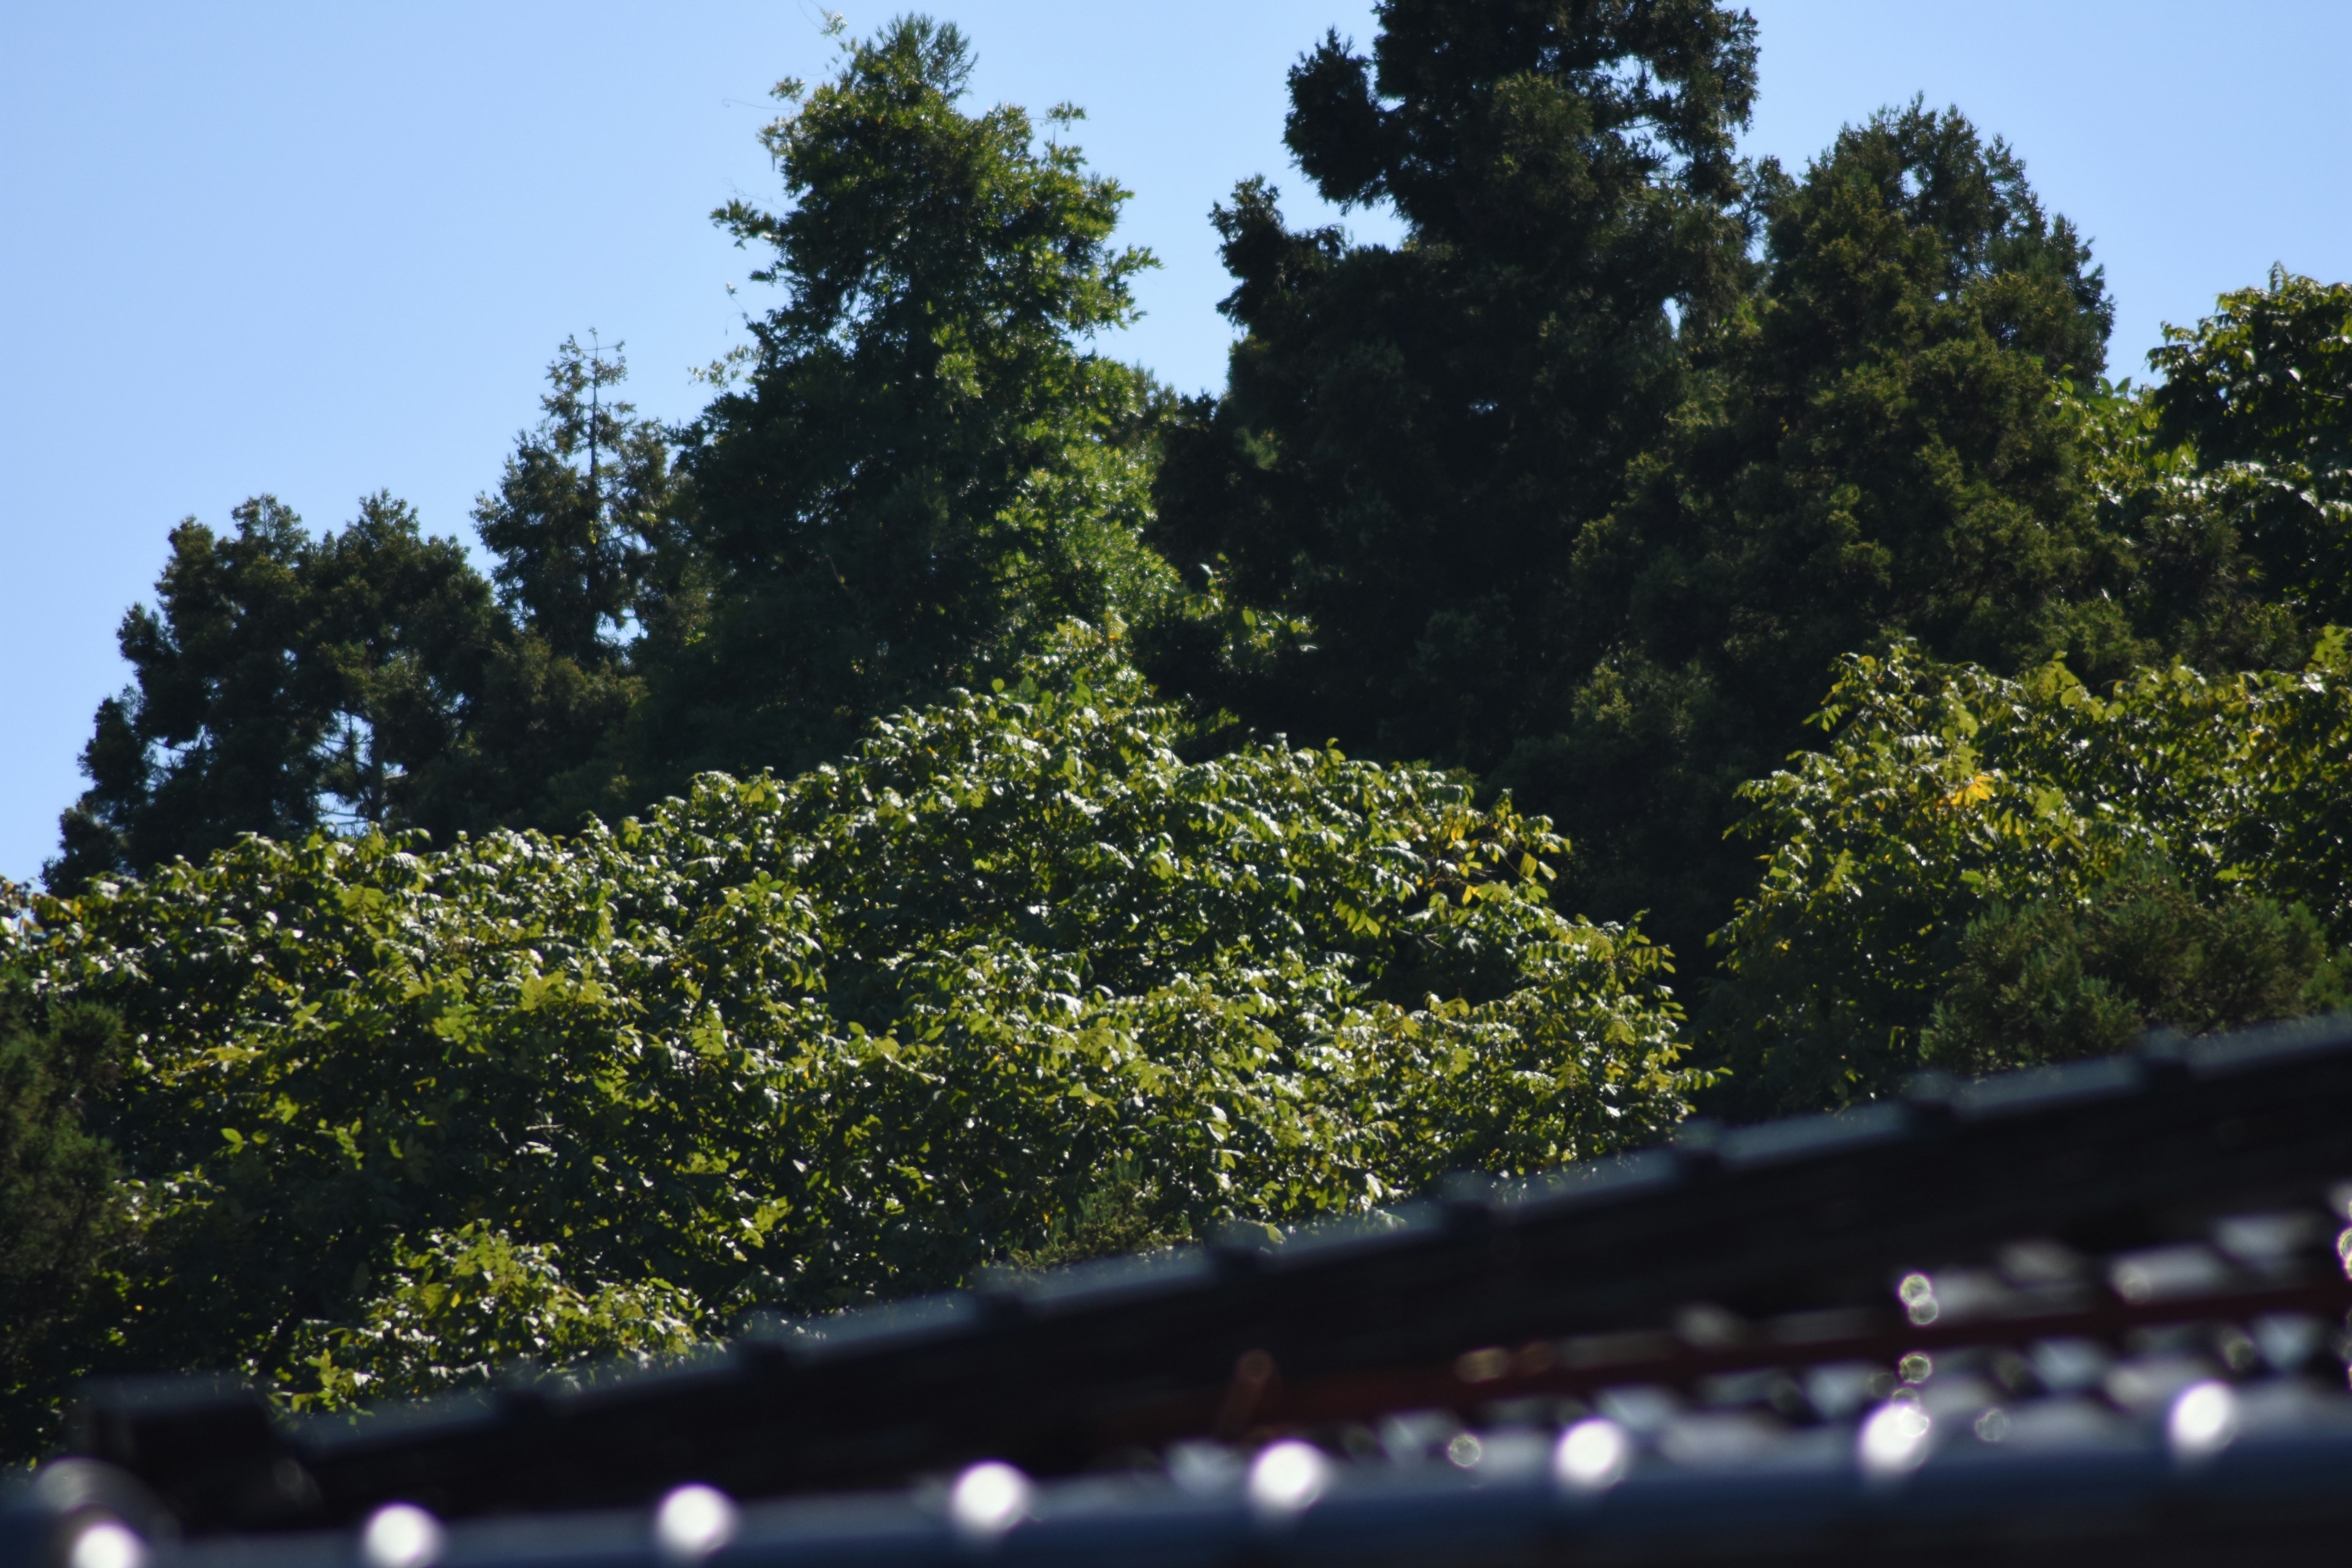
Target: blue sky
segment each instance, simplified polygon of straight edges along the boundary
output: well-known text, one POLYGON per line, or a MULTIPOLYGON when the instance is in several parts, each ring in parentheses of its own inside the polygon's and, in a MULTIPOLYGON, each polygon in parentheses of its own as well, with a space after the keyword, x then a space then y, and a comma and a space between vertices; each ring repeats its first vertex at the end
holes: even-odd
MULTIPOLYGON (((774 200, 774 181, 753 139, 777 78, 824 75, 834 54, 814 4, 90 4, 0 6, 0 875, 27 879, 50 852, 95 702, 125 681, 112 630, 154 580, 168 528, 188 514, 218 523, 244 496, 272 490, 320 527, 347 521, 360 495, 384 488, 416 503, 430 531, 470 536, 469 506, 535 408, 541 368, 566 332, 625 339, 640 407, 682 418, 700 402, 685 372, 736 342, 760 289, 728 295, 751 265, 704 218, 731 195, 774 200)), ((2341 111, 2340 68, 2352 53, 2352 6, 2335 4, 1760 0, 1763 94, 1748 147, 1800 164, 1872 110, 1920 94, 2011 140, 2048 204, 2090 234, 2120 307, 2112 366, 2135 370, 2165 321, 2193 321, 2221 289, 2257 281, 2273 261, 2332 279, 2352 276, 2352 122, 2341 111)), ((1272 174, 1296 217, 1313 214, 1279 144, 1285 68, 1328 26, 1369 41, 1370 5, 1333 0, 940 3, 976 43, 978 99, 1087 107, 1080 138, 1095 163, 1134 189, 1125 234, 1164 262, 1140 287, 1146 320, 1109 346, 1191 391, 1219 383, 1226 338, 1208 207, 1245 174, 1272 174)), ((899 8, 831 0, 863 32, 899 8)))

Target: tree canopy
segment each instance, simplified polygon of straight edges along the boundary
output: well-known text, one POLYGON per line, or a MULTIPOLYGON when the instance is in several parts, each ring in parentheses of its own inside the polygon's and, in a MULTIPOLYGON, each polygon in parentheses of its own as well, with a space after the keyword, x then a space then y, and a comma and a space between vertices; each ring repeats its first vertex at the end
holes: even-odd
POLYGON ((297 838, 331 820, 377 824, 394 810, 410 771, 447 749, 458 725, 464 694, 488 658, 495 624, 487 589, 455 540, 426 539, 409 508, 377 495, 344 531, 312 538, 291 511, 267 496, 236 509, 235 533, 222 536, 191 518, 174 530, 154 609, 133 607, 118 635, 136 683, 102 705, 82 762, 92 786, 64 818, 64 852, 48 875, 62 886, 184 856, 198 858, 248 831, 297 838))
POLYGON ((2148 1026, 2177 1026, 2197 1032, 2346 1005, 2352 878, 2345 824, 2352 821, 2352 663, 2341 631, 2329 633, 2305 668, 2210 678, 2184 666, 2147 668, 2098 696, 2057 660, 2008 678, 1971 666, 1938 666, 1904 644, 1882 657, 1849 656, 1817 721, 1828 731, 1825 747, 1744 788, 1746 837, 1767 850, 1762 878, 1718 937, 1727 973, 1709 995, 1707 1028, 1734 1073, 1736 1103, 1752 1113, 1839 1105, 1887 1093, 1926 1065, 1969 1072, 2117 1049, 2148 1026))
POLYGON ((1758 288, 1702 353, 1689 398, 1661 441, 1630 468, 1623 501, 1580 539, 1570 595, 1589 630, 1500 775, 1559 809, 1591 853, 1588 894, 1600 908, 1649 904, 1685 947, 1719 917, 1745 870, 1738 854, 1717 848, 1734 815, 1729 791, 1802 743, 1801 724, 1840 654, 1909 636, 1936 654, 2007 668, 2069 648, 2110 678, 2142 652, 2115 598, 2130 570, 2082 483, 2083 395, 2095 395, 2111 310, 2081 238, 2041 210, 2015 155, 1958 116, 1913 106, 1851 129, 1799 179, 1767 165, 1756 177, 1765 258, 1758 288))
POLYGON ((1691 1090, 1664 957, 1633 931, 1562 917, 1545 896, 1562 844, 1544 821, 1477 802, 1467 778, 1272 744, 1184 762, 1182 714, 1155 700, 1104 637, 1076 632, 1012 685, 881 721, 856 756, 789 780, 709 775, 650 815, 562 839, 502 831, 436 849, 391 835, 243 840, 208 860, 34 903, 0 942, 39 997, 110 1007, 126 1033, 114 1142, 139 1202, 140 1232, 113 1262, 131 1308, 116 1357, 142 1365, 227 1363, 310 1397, 446 1385, 491 1351, 658 1348, 761 1305, 806 1312, 954 1282, 988 1260, 1053 1248, 1107 1189, 1161 1237, 1370 1208, 1460 1167, 1527 1172, 1654 1137, 1683 1114, 1691 1090), (446 1331, 461 1347, 419 1363, 415 1342, 446 1331))
POLYGON ((1251 668, 1202 634, 1166 637, 1150 668, 1260 724, 1473 767, 1558 816, 1581 847, 1573 896, 1612 915, 1644 910, 1686 951, 1721 919, 1745 872, 1722 843, 1736 787, 1802 742, 1801 724, 1838 655, 1898 635, 2005 669, 2068 648, 2106 678, 2170 648, 2129 614, 2139 562, 2095 503, 2083 469, 2112 310, 2082 237, 2042 208, 2015 154, 1952 111, 1893 110, 1849 131, 1799 177, 1731 157, 1754 93, 1749 24, 1714 5, 1485 6, 1391 0, 1368 60, 1330 37, 1292 71, 1289 144, 1328 199, 1391 205, 1407 233, 1396 247, 1283 227, 1267 184, 1246 183, 1216 217, 1236 286, 1224 309, 1242 330, 1223 397, 1192 406, 1170 439, 1154 539, 1284 630, 1286 648, 1251 668))
POLYGON ((2167 342, 2149 357, 2165 380, 2148 395, 2160 443, 2181 445, 2192 458, 2196 480, 2184 501, 2218 511, 2249 557, 2267 596, 2284 603, 2306 629, 2324 624, 2352 624, 2352 283, 2324 284, 2274 267, 2266 286, 2224 294, 2214 315, 2192 329, 2168 328, 2167 342))

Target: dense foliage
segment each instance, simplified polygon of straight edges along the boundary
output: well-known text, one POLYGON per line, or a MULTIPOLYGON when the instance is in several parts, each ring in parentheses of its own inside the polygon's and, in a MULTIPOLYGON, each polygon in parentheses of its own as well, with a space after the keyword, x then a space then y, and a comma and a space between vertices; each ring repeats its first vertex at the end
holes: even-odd
POLYGON ((1263 179, 1217 210, 1236 336, 1223 394, 1183 403, 1095 345, 1133 318, 1142 253, 1113 243, 1125 193, 1065 140, 1077 111, 969 107, 970 50, 955 28, 909 16, 856 42, 763 133, 788 203, 715 213, 780 291, 694 421, 666 428, 619 401, 619 348, 561 346, 541 410, 474 513, 488 571, 384 495, 320 535, 269 498, 173 531, 154 600, 121 624, 133 684, 101 706, 46 893, 0 903, 0 1444, 37 1446, 77 1372, 234 1364, 310 1405, 479 1384, 504 1362, 670 1353, 761 1305, 803 1313, 1105 1250, 1383 1205, 1456 1165, 1517 1173, 1659 1135, 1694 1098, 1733 1115, 1832 1107, 1888 1092, 1923 1066, 1969 1073, 2117 1048, 2151 1025, 2210 1030, 2352 1000, 2346 624, 2352 607, 2352 289, 2277 270, 2156 351, 2157 386, 2104 382, 2112 307, 2082 236, 2042 206, 2009 146, 1917 101, 1850 127, 1800 173, 1733 156, 1756 91, 1753 22, 1707 0, 1381 0, 1369 52, 1329 36, 1291 71, 1287 145, 1324 197, 1394 211, 1400 244, 1288 227, 1263 179), (1688 1029, 1665 976, 1715 937, 1688 1029))
POLYGON ((57 1402, 77 1374, 86 1370, 120 1303, 110 1296, 107 1265, 128 1229, 127 1205, 103 1131, 104 1112, 121 1067, 120 1026, 101 1009, 84 1003, 43 1004, 21 966, 0 963, 0 1456, 35 1452, 52 1435, 57 1402))
POLYGON ((107 1004, 129 1033, 116 1135, 140 1211, 119 1358, 145 1365, 233 1362, 293 1392, 433 1387, 503 1353, 658 1347, 759 1304, 808 1311, 956 1281, 986 1259, 1051 1248, 1118 1171, 1156 1235, 1196 1234, 1223 1217, 1284 1222, 1383 1204, 1456 1166, 1524 1172, 1656 1136, 1682 1113, 1689 1089, 1663 956, 1633 931, 1562 918, 1544 896, 1559 839, 1454 776, 1270 744, 1186 763, 1180 721, 1097 637, 1079 636, 1020 686, 890 718, 854 759, 793 779, 703 777, 689 798, 567 840, 502 832, 436 850, 390 836, 244 840, 208 861, 36 903, 6 944, 42 997, 107 1004))
MULTIPOLYGON (((1163 637, 1151 668, 1259 723, 1474 767, 1558 816, 1580 843, 1577 900, 1615 915, 1643 910, 1685 950, 1722 919, 1747 870, 1725 840, 1737 787, 1793 750, 1837 655, 1898 636, 2005 670, 2066 650, 2100 679, 2182 649, 2199 628, 2148 604, 2146 554, 2086 479, 2087 456, 2107 434, 2099 382, 2113 311, 2080 235, 2040 206, 2016 155, 1953 111, 1891 110, 1848 131, 1800 177, 1729 157, 1753 94, 1753 43, 1746 21, 1710 5, 1468 5, 1451 0, 1390 0, 1369 61, 1331 38, 1293 70, 1289 143, 1327 198, 1391 204, 1407 229, 1398 247, 1284 229, 1266 185, 1248 183, 1217 218, 1236 286, 1224 309, 1243 331, 1223 398, 1191 408, 1171 441, 1154 538, 1286 634, 1271 670, 1238 663, 1193 623, 1163 637)), ((2209 600, 2224 564, 2209 551, 2175 563, 2173 593, 2209 600)))
POLYGON ((1727 973, 1709 997, 1707 1026, 1737 1076, 1737 1104, 1757 1112, 1833 1105, 1887 1092, 1924 1065, 1971 1072, 2113 1049, 2152 1025, 2209 1029, 2345 1005, 2343 946, 2352 933, 2352 668, 2343 633, 2330 633, 2305 669, 2210 678, 2185 667, 2146 669, 2100 697, 2054 660, 2015 678, 1926 662, 1911 646, 1847 659, 1822 714, 1827 746, 1741 791, 1751 810, 1744 829, 1769 850, 1761 882, 1720 935, 1727 973))
POLYGON ((236 509, 234 533, 219 534, 191 518, 174 530, 154 609, 138 605, 127 614, 119 637, 136 684, 101 705, 83 762, 92 787, 64 817, 64 853, 49 877, 67 887, 95 875, 210 853, 246 831, 299 837, 329 821, 380 821, 393 807, 409 772, 447 748, 468 689, 478 684, 499 640, 488 594, 457 541, 425 538, 407 507, 381 495, 363 502, 359 518, 341 532, 312 537, 290 510, 266 496, 236 509))
POLYGON ((2160 444, 2181 444, 2193 479, 2175 505, 2212 510, 2245 550, 2261 587, 2307 627, 2325 623, 2352 624, 2352 284, 2326 284, 2274 268, 2266 287, 2225 293, 2215 315, 2192 329, 2167 329, 2167 342, 2149 357, 2166 379, 2149 396, 2160 444))

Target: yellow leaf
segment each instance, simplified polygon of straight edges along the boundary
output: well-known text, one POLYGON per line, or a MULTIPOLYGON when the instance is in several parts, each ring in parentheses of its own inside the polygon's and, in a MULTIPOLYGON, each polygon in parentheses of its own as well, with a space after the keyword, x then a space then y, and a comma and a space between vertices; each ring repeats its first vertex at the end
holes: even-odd
POLYGON ((1953 791, 1942 797, 1941 804, 1949 809, 1966 809, 1990 799, 1992 794, 1991 782, 1989 773, 1979 773, 1953 791))

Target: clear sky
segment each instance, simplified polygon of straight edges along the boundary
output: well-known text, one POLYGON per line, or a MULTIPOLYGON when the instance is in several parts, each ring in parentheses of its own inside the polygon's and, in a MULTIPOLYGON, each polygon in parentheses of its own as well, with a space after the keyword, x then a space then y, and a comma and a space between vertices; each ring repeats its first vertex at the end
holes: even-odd
MULTIPOLYGON (((726 292, 752 266, 704 216, 733 194, 774 201, 776 185, 754 138, 775 79, 825 74, 835 52, 806 0, 709 0, 657 7, 606 0, 188 5, 0 5, 0 875, 28 879, 54 848, 56 815, 81 787, 74 765, 96 702, 128 679, 112 641, 122 610, 151 589, 171 524, 190 514, 218 524, 244 496, 271 490, 319 526, 347 521, 360 495, 384 488, 416 503, 432 532, 472 535, 468 510, 535 407, 542 366, 566 332, 625 339, 640 407, 683 418, 700 402, 685 372, 736 342, 761 291, 726 292)), ((2090 234, 2120 307, 2112 368, 2136 370, 2164 321, 2187 322, 2277 261, 2331 279, 2352 276, 2352 120, 2342 110, 2352 10, 2343 0, 2244 0, 2229 6, 2157 0, 1758 0, 1764 88, 1748 149, 1800 164, 1874 109, 1922 93, 2011 141, 2048 204, 2090 234)), ((1165 263, 1141 285, 1147 319, 1110 346, 1190 391, 1219 384, 1227 338, 1208 208, 1241 177, 1263 171, 1285 188, 1294 217, 1312 213, 1279 145, 1285 68, 1328 26, 1369 41, 1369 0, 937 0, 977 46, 976 98, 1087 107, 1080 139, 1095 163, 1134 190, 1125 233, 1165 263)), ((862 34, 898 7, 830 0, 862 34)))

